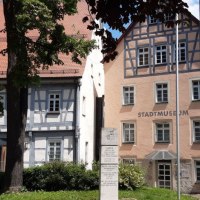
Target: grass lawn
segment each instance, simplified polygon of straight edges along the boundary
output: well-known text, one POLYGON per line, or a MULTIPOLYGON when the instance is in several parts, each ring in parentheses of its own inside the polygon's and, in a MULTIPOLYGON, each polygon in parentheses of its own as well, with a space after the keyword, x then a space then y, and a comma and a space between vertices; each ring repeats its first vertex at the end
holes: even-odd
MULTIPOLYGON (((0 195, 0 200, 98 200, 99 191, 60 191, 58 192, 29 192, 13 194, 4 194, 0 195)), ((123 199, 130 200, 134 199, 139 200, 177 200, 177 197, 176 192, 174 192, 170 190, 154 188, 142 188, 144 189, 139 189, 135 191, 120 191, 119 194, 119 199, 123 199)), ((180 200, 196 200, 196 198, 194 198, 187 196, 183 195, 180 200)))

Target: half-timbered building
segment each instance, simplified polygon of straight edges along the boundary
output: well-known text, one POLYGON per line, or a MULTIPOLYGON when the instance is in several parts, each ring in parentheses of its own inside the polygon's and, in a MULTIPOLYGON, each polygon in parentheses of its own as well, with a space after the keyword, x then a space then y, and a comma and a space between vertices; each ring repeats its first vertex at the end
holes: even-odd
MULTIPOLYGON (((124 34, 119 39, 117 48, 118 54, 117 58, 113 61, 105 64, 105 94, 104 121, 105 127, 110 127, 117 128, 120 136, 119 145, 119 153, 121 162, 137 163, 144 167, 146 172, 146 180, 149 185, 157 187, 176 189, 177 180, 176 143, 176 61, 176 29, 167 27, 162 23, 149 16, 145 23, 132 23, 124 34)), ((186 192, 199 192, 200 186, 200 35, 200 26, 199 21, 194 17, 189 15, 187 16, 178 16, 183 21, 179 25, 179 44, 178 48, 179 68, 179 80, 180 114, 180 135, 181 191, 186 192), (186 24, 184 19, 189 17, 189 20, 186 24)), ((170 20, 166 16, 166 20, 170 20)))
MULTIPOLYGON (((72 62, 70 57, 65 55, 61 55, 64 65, 59 66, 55 65, 39 72, 41 82, 39 86, 34 86, 29 88, 28 97, 28 115, 26 129, 24 160, 24 166, 27 167, 38 165, 55 160, 68 162, 72 161, 85 163, 90 169, 95 156, 96 142, 96 99, 102 98, 104 87, 104 78, 103 65, 99 62, 102 60, 101 47, 101 42, 100 38, 95 36, 93 32, 88 30, 86 25, 82 23, 82 18, 87 14, 87 5, 82 0, 78 4, 78 13, 73 16, 68 16, 62 21, 68 34, 76 37, 95 40, 98 47, 91 52, 86 59, 82 59, 81 65, 72 62)), ((1 171, 5 169, 6 151, 6 133, 7 129, 6 120, 7 111, 6 106, 6 90, 0 90, 1 101, 4 103, 4 111, 0 116, 0 159, 1 163, 0 167, 1 171)), ((0 55, 0 81, 2 86, 6 85, 6 77, 7 57, 0 55)), ((5 33, 0 32, 0 49, 6 48, 6 40, 5 33)), ((4 28, 2 1, 0 3, 0 29, 4 28)), ((33 31, 31 37, 36 37, 33 31)), ((13 102, 15 97, 13 95, 13 102)))

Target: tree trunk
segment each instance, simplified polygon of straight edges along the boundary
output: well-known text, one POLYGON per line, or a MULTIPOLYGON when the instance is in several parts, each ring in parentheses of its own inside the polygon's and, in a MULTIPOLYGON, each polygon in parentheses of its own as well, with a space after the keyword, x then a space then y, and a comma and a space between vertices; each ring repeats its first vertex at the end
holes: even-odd
POLYGON ((21 48, 19 40, 19 35, 16 28, 15 11, 16 7, 15 6, 16 1, 12 0, 3 0, 4 8, 4 13, 6 25, 7 37, 8 58, 7 79, 7 83, 6 87, 7 93, 7 150, 6 163, 5 176, 4 191, 19 191, 23 184, 23 162, 24 144, 25 130, 27 114, 27 109, 28 89, 25 87, 20 87, 16 84, 15 79, 15 72, 18 68, 17 61, 19 59, 19 54, 17 54, 18 49, 21 48))
POLYGON ((9 78, 9 74, 8 73, 7 82, 7 152, 6 161, 5 184, 5 190, 8 191, 19 191, 23 185, 23 160, 24 146, 25 130, 27 111, 27 89, 25 88, 17 89, 13 84, 13 80, 9 78))

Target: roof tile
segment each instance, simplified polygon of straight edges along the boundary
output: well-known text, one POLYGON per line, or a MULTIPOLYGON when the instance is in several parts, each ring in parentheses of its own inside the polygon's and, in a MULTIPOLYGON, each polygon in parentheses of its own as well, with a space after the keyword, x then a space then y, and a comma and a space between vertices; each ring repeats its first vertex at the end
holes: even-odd
MULTIPOLYGON (((69 35, 73 35, 75 37, 82 37, 90 40, 92 36, 92 32, 91 31, 87 29, 87 25, 82 22, 82 18, 87 15, 88 15, 88 12, 87 5, 84 0, 81 0, 78 4, 78 13, 74 15, 70 16, 65 16, 64 20, 60 22, 60 23, 64 25, 66 33, 69 35)), ((81 65, 75 63, 71 60, 71 56, 69 55, 60 54, 59 56, 62 60, 64 64, 65 65, 56 65, 50 66, 48 70, 40 70, 39 75, 42 77, 79 77, 83 75, 83 73, 86 61, 85 59, 81 59, 82 63, 81 65)), ((0 54, 0 78, 5 78, 6 76, 7 62, 7 56, 4 56, 0 54)), ((5 49, 6 47, 6 35, 4 32, 0 32, 0 50, 5 49)), ((3 5, 1 1, 0 2, 0 30, 2 30, 5 26, 4 27, 3 5)), ((29 34, 31 38, 37 37, 37 31, 31 31, 29 34)))

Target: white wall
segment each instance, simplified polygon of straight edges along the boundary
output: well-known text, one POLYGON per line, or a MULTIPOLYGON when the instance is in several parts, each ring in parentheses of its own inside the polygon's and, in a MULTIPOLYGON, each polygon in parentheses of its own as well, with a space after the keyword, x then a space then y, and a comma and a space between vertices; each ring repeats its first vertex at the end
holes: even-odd
POLYGON ((80 94, 80 161, 89 163, 88 164, 88 168, 92 168, 92 163, 94 159, 94 142, 95 126, 95 122, 96 108, 95 110, 96 104, 96 97, 101 97, 104 93, 104 71, 103 66, 104 65, 99 62, 103 59, 100 49, 101 50, 102 47, 100 38, 96 36, 93 33, 92 38, 93 39, 97 40, 96 44, 100 47, 91 52, 87 59, 86 65, 82 79, 82 82, 80 94), (85 98, 85 103, 83 103, 83 98, 85 98))

